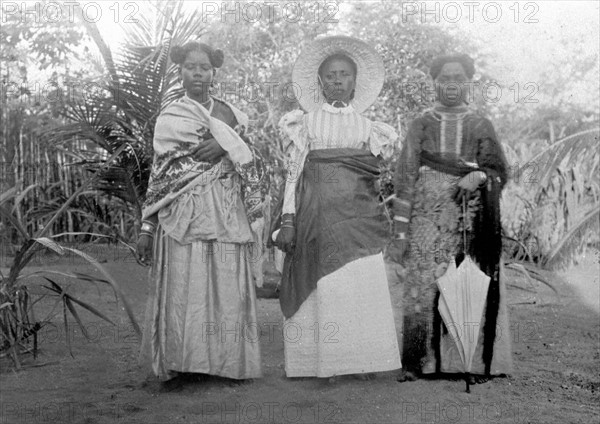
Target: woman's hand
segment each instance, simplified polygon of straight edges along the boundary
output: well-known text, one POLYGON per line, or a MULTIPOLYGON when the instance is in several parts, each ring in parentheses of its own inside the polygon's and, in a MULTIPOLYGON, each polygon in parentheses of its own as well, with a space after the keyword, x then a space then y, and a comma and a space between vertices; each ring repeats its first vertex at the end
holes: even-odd
POLYGON ((399 264, 403 264, 404 257, 409 247, 409 242, 407 236, 409 229, 409 221, 407 218, 403 218, 400 202, 396 201, 394 204, 394 214, 393 229, 394 235, 392 241, 388 246, 387 250, 387 254, 392 261, 399 264))
POLYGON ((459 180, 457 184, 457 189, 454 195, 455 201, 459 202, 463 196, 467 196, 468 199, 471 194, 475 191, 485 182, 487 177, 485 173, 481 171, 473 171, 468 174, 459 180))
POLYGON ((296 231, 295 224, 295 214, 283 214, 282 219, 282 223, 275 241, 275 244, 278 248, 286 253, 290 253, 294 250, 295 246, 296 231))
POLYGON ((149 235, 145 234, 141 234, 138 239, 137 248, 138 259, 145 265, 150 265, 152 256, 153 244, 153 237, 149 235))
POLYGON ((220 145, 215 138, 210 138, 201 143, 199 147, 195 150, 192 156, 196 160, 202 162, 206 162, 213 163, 218 161, 226 152, 220 145))
POLYGON ((294 250, 295 246, 295 228, 291 227, 281 227, 278 234, 276 239, 275 244, 279 249, 286 253, 290 253, 294 250))
POLYGON ((486 178, 486 174, 481 171, 473 171, 468 174, 459 180, 458 185, 461 188, 468 191, 474 191, 484 182, 486 178))
POLYGON ((407 239, 394 239, 388 247, 387 252, 388 257, 394 262, 399 264, 403 264, 404 258, 408 249, 409 243, 407 239))

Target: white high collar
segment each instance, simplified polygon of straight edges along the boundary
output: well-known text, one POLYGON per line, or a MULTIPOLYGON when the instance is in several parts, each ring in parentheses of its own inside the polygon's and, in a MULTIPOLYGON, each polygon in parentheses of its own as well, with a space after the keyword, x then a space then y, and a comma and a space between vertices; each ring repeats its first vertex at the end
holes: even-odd
POLYGON ((354 112, 355 112, 355 110, 352 105, 352 104, 347 105, 349 106, 339 108, 335 107, 328 103, 323 103, 321 110, 322 108, 322 110, 332 114, 350 114, 354 112))

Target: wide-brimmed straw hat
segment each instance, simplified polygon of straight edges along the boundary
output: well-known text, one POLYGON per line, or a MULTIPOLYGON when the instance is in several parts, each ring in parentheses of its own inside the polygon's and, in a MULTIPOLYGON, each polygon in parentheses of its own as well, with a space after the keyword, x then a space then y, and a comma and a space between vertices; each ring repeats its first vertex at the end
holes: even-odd
POLYGON ((383 85, 385 72, 383 62, 377 51, 365 42, 349 36, 327 36, 315 40, 303 50, 296 60, 292 73, 292 79, 296 87, 298 100, 303 109, 309 112, 320 108, 325 101, 323 93, 318 81, 318 70, 323 61, 332 55, 340 53, 348 56, 357 64, 357 71, 355 93, 351 104, 359 114, 373 104, 380 92, 383 85))

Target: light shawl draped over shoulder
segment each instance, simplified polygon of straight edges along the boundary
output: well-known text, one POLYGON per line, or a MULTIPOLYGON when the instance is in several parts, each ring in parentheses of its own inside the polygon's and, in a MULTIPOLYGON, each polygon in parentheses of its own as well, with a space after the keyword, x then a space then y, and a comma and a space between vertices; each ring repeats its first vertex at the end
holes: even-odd
MULTIPOLYGON (((214 164, 195 160, 193 155, 200 144, 212 135, 223 149, 227 152, 229 158, 236 167, 250 163, 253 157, 251 151, 235 130, 222 121, 210 115, 209 111, 197 102, 185 96, 166 107, 157 120, 153 140, 154 159, 148 188, 143 210, 143 220, 153 215, 170 204, 181 195, 200 185, 210 185, 224 173, 225 160, 214 164)), ((248 118, 244 113, 227 103, 234 114, 239 126, 247 126, 248 118)))

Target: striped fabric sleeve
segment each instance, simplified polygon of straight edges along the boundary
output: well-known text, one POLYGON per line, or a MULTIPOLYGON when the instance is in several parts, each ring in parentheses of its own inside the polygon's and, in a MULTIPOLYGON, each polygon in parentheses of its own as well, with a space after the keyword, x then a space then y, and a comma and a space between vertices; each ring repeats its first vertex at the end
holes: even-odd
POLYGON ((305 118, 305 114, 300 110, 295 110, 284 115, 279 122, 279 127, 284 138, 284 142, 286 157, 285 164, 286 176, 282 214, 296 214, 296 209, 295 193, 297 183, 303 168, 305 159, 309 149, 305 118))

